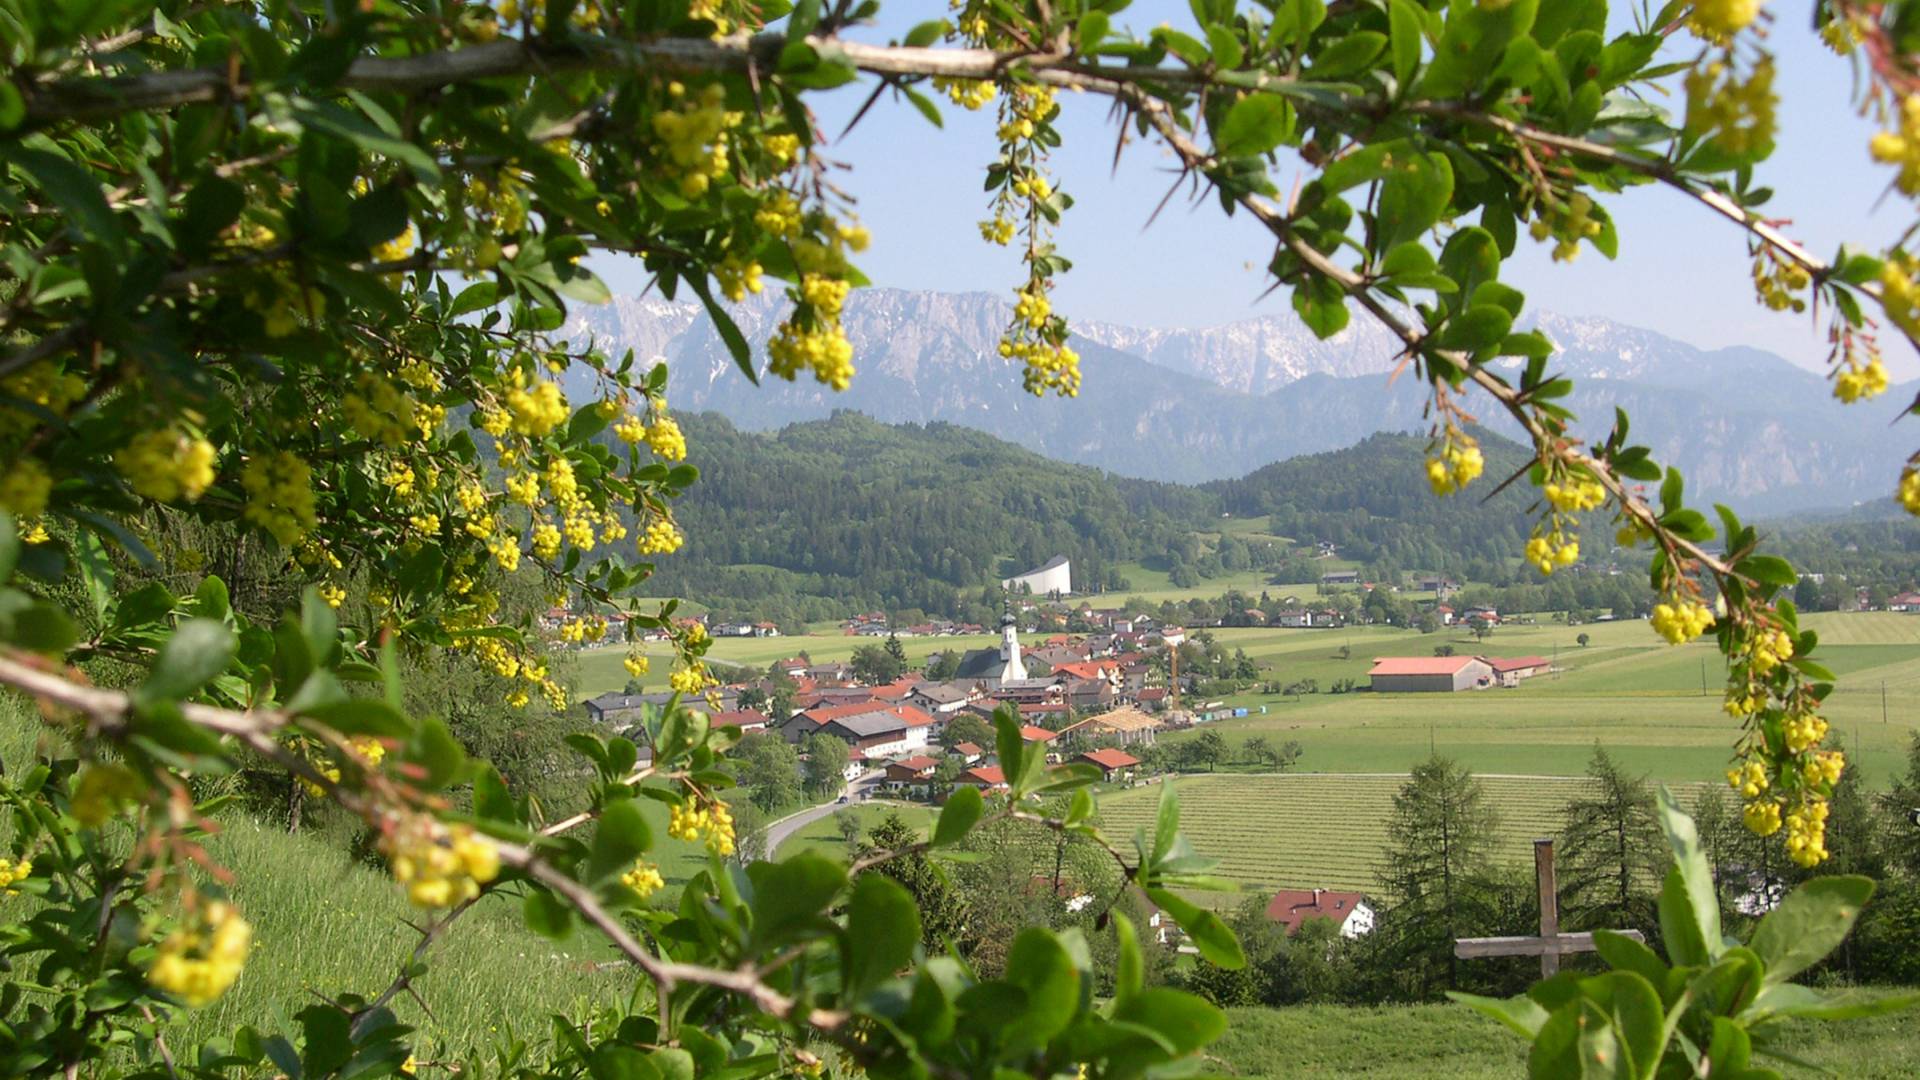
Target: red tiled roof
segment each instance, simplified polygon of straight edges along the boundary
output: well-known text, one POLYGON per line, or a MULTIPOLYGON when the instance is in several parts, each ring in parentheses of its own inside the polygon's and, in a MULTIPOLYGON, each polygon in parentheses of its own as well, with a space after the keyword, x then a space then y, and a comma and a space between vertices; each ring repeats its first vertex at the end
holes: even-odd
POLYGON ((1066 674, 1083 679, 1104 678, 1106 671, 1119 667, 1117 663, 1111 660, 1088 661, 1063 664, 1054 669, 1054 675, 1066 674))
POLYGON ((1168 693, 1167 687, 1148 687, 1140 690, 1136 696, 1142 701, 1161 700, 1167 697, 1168 693))
POLYGON ((1524 669, 1549 667, 1549 662, 1546 658, 1537 656, 1528 656, 1513 658, 1487 657, 1482 658, 1497 672, 1505 672, 1524 669))
POLYGON ((970 742, 964 742, 951 747, 956 752, 968 755, 978 755, 984 753, 983 748, 970 742))
POLYGON ((1085 752, 1077 756, 1081 759, 1086 760, 1108 770, 1134 767, 1140 763, 1138 759, 1120 750, 1108 748, 1085 752))
POLYGON ((1305 918, 1326 917, 1342 923, 1364 898, 1362 893, 1325 890, 1288 889, 1277 892, 1265 910, 1268 919, 1284 924, 1289 935, 1297 932, 1305 918))
POLYGON ((919 772, 932 768, 938 764, 938 759, 925 755, 915 755, 898 761, 890 763, 889 767, 897 767, 919 772))
POLYGON ((1005 784, 1005 778, 1001 769, 997 766, 978 766, 967 770, 958 778, 962 781, 972 780, 988 786, 999 786, 1005 784))
POLYGON ((765 714, 752 710, 743 709, 717 712, 710 716, 711 726, 718 727, 729 726, 745 728, 757 725, 764 726, 769 723, 769 717, 765 714))
POLYGON ((1016 705, 1021 714, 1032 715, 1065 714, 1069 712, 1071 706, 1063 702, 1041 702, 1037 703, 1023 703, 1016 705))
POLYGON ((1450 657, 1390 657, 1376 658, 1368 675, 1453 675, 1470 663, 1483 662, 1472 656, 1454 656, 1450 657))
POLYGON ((1050 741, 1056 737, 1056 733, 1050 730, 1031 725, 1023 725, 1021 732, 1022 740, 1028 742, 1041 742, 1050 741))

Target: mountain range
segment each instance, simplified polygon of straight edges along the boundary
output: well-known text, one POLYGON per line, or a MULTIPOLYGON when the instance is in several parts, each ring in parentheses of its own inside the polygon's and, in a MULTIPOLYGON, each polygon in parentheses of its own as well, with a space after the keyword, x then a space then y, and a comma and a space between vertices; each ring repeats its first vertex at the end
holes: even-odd
MULTIPOLYGON (((575 310, 564 334, 670 361, 669 396, 677 409, 713 410, 748 430, 768 430, 850 409, 889 423, 940 421, 976 428, 1054 458, 1138 478, 1194 484, 1242 475, 1275 461, 1352 446, 1374 432, 1423 432, 1425 396, 1416 378, 1389 379, 1398 352, 1386 333, 1359 316, 1333 339, 1318 341, 1296 318, 1267 316, 1206 328, 1147 329, 1102 322, 1075 324, 1084 382, 1078 399, 1036 399, 1022 390, 1018 371, 995 351, 1010 306, 996 295, 870 288, 854 291, 843 318, 859 370, 850 389, 838 394, 810 380, 791 384, 767 375, 756 389, 738 370, 700 306, 646 295, 575 310)), ((1552 364, 1576 383, 1565 403, 1586 420, 1575 428, 1585 438, 1601 436, 1618 404, 1630 414, 1635 438, 1687 475, 1691 490, 1755 514, 1850 506, 1889 493, 1914 436, 1892 423, 1913 398, 1914 384, 1895 386, 1879 400, 1845 408, 1833 401, 1823 379, 1770 352, 1742 347, 1707 351, 1650 331, 1605 320, 1540 313, 1532 322, 1561 348, 1552 364)), ((730 309, 764 368, 763 344, 787 305, 770 291, 730 309)), ((1493 430, 1518 435, 1512 421, 1486 411, 1480 417, 1493 430)))

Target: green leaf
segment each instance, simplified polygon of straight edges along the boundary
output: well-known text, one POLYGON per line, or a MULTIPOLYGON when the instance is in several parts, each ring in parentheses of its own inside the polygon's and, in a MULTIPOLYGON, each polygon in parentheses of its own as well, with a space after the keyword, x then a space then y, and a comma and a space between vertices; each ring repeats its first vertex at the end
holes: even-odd
POLYGON ((961 785, 956 787, 940 814, 933 831, 931 843, 936 847, 951 845, 963 838, 984 813, 984 801, 978 789, 970 785, 961 785))
POLYGON ((190 697, 208 682, 226 670, 237 649, 237 640, 231 630, 223 624, 209 619, 192 619, 182 624, 162 647, 151 672, 139 690, 139 698, 146 703, 178 700, 190 697))
POLYGON ((1663 986, 1669 969, 1652 949, 1643 943, 1616 931, 1601 929, 1594 932, 1595 947, 1602 959, 1613 969, 1638 973, 1655 987, 1663 986))
POLYGON ((1476 351, 1496 345, 1502 341, 1512 327, 1513 317, 1505 308, 1492 304, 1478 304, 1468 308, 1447 322, 1437 339, 1441 348, 1468 351, 1476 351))
POLYGON ((636 800, 629 798, 610 802, 602 811, 590 850, 585 876, 586 884, 598 885, 627 871, 638 857, 650 849, 652 841, 650 829, 636 800))
POLYGON ((1751 1017, 1777 1016, 1829 1020, 1857 1019, 1902 1011, 1920 1005, 1920 992, 1885 994, 1850 991, 1830 993, 1791 983, 1776 983, 1764 986, 1751 1004, 1747 1015, 1751 1017))
POLYGON ((753 385, 758 386, 758 375, 754 369, 752 352, 744 336, 732 318, 714 298, 704 274, 696 273, 684 279, 702 301, 716 330, 720 335, 737 367, 753 385))
POLYGON ((445 723, 437 718, 429 717, 421 721, 406 755, 408 760, 422 767, 425 775, 421 784, 429 790, 443 788, 452 783, 464 772, 466 760, 464 751, 445 723))
POLYGON ((1155 1032, 1177 1058, 1194 1053, 1220 1038, 1227 1031, 1228 1015, 1217 1007, 1193 994, 1160 987, 1140 991, 1124 1001, 1117 1001, 1113 1014, 1114 1020, 1141 1026, 1155 1032))
POLYGON ((62 212, 62 216, 88 237, 117 250, 123 245, 123 232, 97 181, 85 170, 57 154, 12 143, 0 143, 0 161, 8 162, 26 173, 62 212))
POLYGON ((1618 1040, 1627 1057, 1625 1075, 1652 1077, 1663 1054, 1666 1037, 1664 1008, 1654 985, 1637 973, 1629 971, 1614 971, 1583 981, 1582 986, 1587 997, 1599 1003, 1609 1014, 1618 1040))
POLYGON ((1408 0, 1389 0, 1388 11, 1393 67, 1396 82, 1403 92, 1409 85, 1411 77, 1417 69, 1423 48, 1423 41, 1419 15, 1408 0))
POLYGON ((826 907, 846 884, 846 870, 840 863, 811 853, 801 853, 778 863, 754 863, 747 869, 755 887, 751 905, 754 939, 764 945, 781 944, 794 937, 802 928, 819 923, 826 907))
POLYGON ((854 886, 848 906, 846 952, 843 977, 849 994, 856 997, 882 982, 909 963, 921 935, 921 922, 913 896, 894 880, 879 872, 860 875, 854 886))
POLYGON ((922 22, 913 27, 905 37, 904 43, 907 47, 920 48, 929 46, 938 41, 951 30, 951 26, 944 18, 922 22))
POLYGON ((1206 27, 1207 41, 1212 53, 1214 64, 1220 69, 1231 70, 1239 67, 1244 57, 1244 48, 1228 26, 1221 24, 1213 24, 1206 27))
POLYGON ((23 546, 18 534, 14 519, 11 514, 0 509, 0 585, 10 579, 17 564, 23 546))
POLYGON ((456 294, 447 310, 447 317, 452 318, 493 306, 497 302, 499 289, 497 282, 490 280, 482 280, 469 285, 456 294))
POLYGON ((1144 988, 1145 961, 1134 925, 1124 914, 1116 912, 1113 916, 1117 947, 1117 954, 1113 997, 1117 1007, 1124 1007, 1130 999, 1144 988))
POLYGON ((1767 555, 1753 555, 1742 560, 1734 567, 1737 572, 1763 584, 1790 589, 1798 583, 1798 576, 1791 564, 1783 558, 1767 555))
POLYGON ((1240 99, 1230 108, 1215 134, 1216 150, 1220 157, 1235 157, 1265 154, 1275 149, 1292 137, 1294 125, 1294 110, 1290 103, 1278 95, 1267 93, 1255 93, 1240 99))
POLYGON ((535 889, 528 892, 523 903, 523 920, 528 928, 539 935, 555 940, 561 940, 569 936, 572 929, 572 909, 566 902, 545 889, 535 889))
POLYGON ((1376 221, 1378 243, 1384 249, 1419 238, 1436 223, 1450 202, 1455 187, 1451 163, 1444 154, 1428 153, 1409 156, 1385 177, 1380 190, 1376 221))
POLYGON ((1026 992, 1026 999, 1020 1022, 1015 1029, 1006 1033, 1007 1042, 1028 1047, 1043 1045, 1071 1021, 1080 1003, 1080 974, 1070 953, 1055 933, 1044 928, 1031 926, 1019 931, 1007 955, 1004 980, 1026 992))
POLYGON ((1534 1038, 1548 1019, 1548 1010, 1524 994, 1509 998, 1495 998, 1448 990, 1445 994, 1449 999, 1473 1009, 1499 1022, 1528 1039, 1534 1038))
POLYGON ((1245 966, 1245 955, 1237 939, 1223 921, 1215 913, 1200 908, 1166 889, 1150 888, 1144 890, 1149 900, 1173 918, 1194 942, 1203 958, 1221 968, 1236 970, 1245 966))
POLYGON ((1319 47, 1315 53, 1313 63, 1307 74, 1313 79, 1325 81, 1338 79, 1358 73, 1368 68, 1387 47, 1387 35, 1374 31, 1359 31, 1319 47))
POLYGON ((1749 944, 1767 965, 1766 982, 1784 982, 1823 959, 1842 942, 1876 888, 1872 879, 1851 874, 1811 878, 1792 891, 1760 921, 1749 944))

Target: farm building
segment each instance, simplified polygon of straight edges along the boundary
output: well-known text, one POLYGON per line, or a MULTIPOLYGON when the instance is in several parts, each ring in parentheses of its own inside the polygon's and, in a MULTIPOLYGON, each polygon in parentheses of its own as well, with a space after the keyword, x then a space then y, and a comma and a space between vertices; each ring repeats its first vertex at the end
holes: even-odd
POLYGON ((1508 687, 1516 686, 1520 680, 1547 673, 1551 670, 1551 662, 1545 658, 1536 656, 1512 658, 1492 657, 1484 658, 1491 667, 1499 684, 1508 687))
POLYGON ((1140 764, 1140 760, 1118 749, 1100 749, 1079 754, 1075 757, 1074 761, 1090 763, 1100 769, 1106 781, 1131 780, 1134 769, 1140 764))
MULTIPOLYGON (((592 721, 619 729, 629 726, 638 721, 650 710, 656 711, 678 695, 664 691, 644 694, 604 693, 584 702, 583 706, 592 721)), ((730 711, 738 707, 738 690, 722 688, 716 691, 719 710, 730 711)))
POLYGON ((1295 935, 1308 918, 1326 918, 1336 922, 1343 937, 1351 939, 1371 932, 1374 927, 1375 912, 1362 893, 1317 889, 1283 889, 1275 894, 1266 909, 1266 915, 1272 921, 1282 924, 1288 936, 1295 935))
POLYGON ((1036 596, 1065 595, 1072 591, 1070 561, 1066 555, 1058 555, 1039 567, 1003 580, 1002 587, 1013 592, 1027 591, 1036 596))
POLYGON ((1455 657, 1392 657, 1376 658, 1369 672, 1371 687, 1375 692, 1449 692, 1484 688, 1494 684, 1494 668, 1484 660, 1470 656, 1455 657))
POLYGON ((1124 706, 1119 708, 1087 718, 1062 730, 1060 734, 1082 736, 1090 739, 1111 736, 1115 737, 1124 745, 1151 745, 1154 741, 1156 731, 1163 725, 1160 720, 1135 707, 1124 706))
POLYGON ((1360 577, 1359 572, 1354 570, 1343 570, 1323 573, 1320 580, 1323 585, 1345 585, 1358 584, 1360 577))

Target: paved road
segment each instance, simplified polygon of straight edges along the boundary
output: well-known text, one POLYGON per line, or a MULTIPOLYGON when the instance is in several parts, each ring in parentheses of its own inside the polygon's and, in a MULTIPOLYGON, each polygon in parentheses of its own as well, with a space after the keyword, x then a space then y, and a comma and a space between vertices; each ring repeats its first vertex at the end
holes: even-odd
MULTIPOLYGON (((768 825, 766 850, 770 859, 775 857, 780 847, 789 837, 813 823, 828 816, 845 805, 834 801, 815 806, 788 816, 768 825)), ((883 774, 876 771, 860 778, 850 785, 851 791, 843 791, 850 796, 850 803, 856 803, 874 793, 883 774)))

